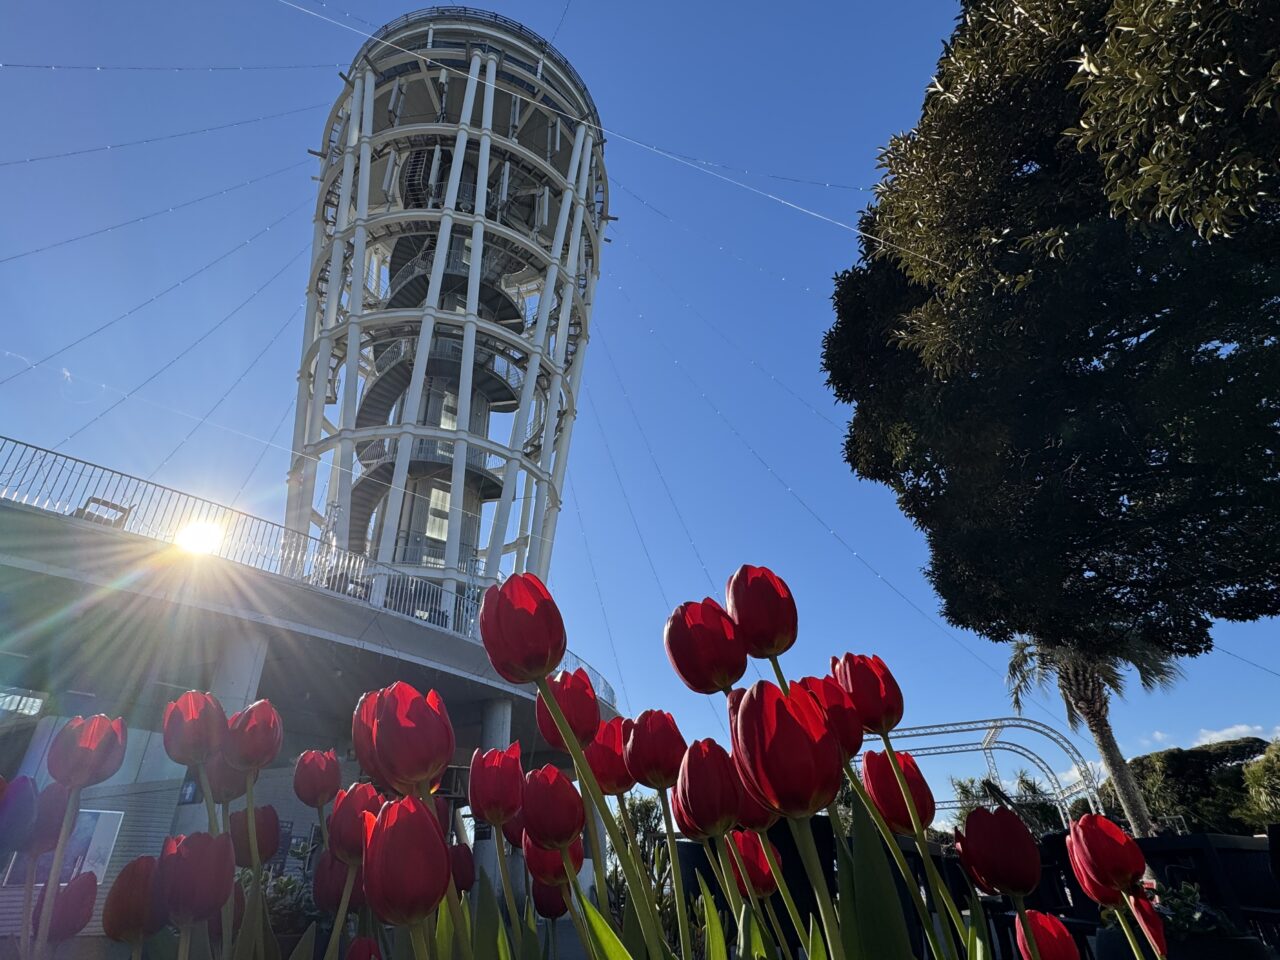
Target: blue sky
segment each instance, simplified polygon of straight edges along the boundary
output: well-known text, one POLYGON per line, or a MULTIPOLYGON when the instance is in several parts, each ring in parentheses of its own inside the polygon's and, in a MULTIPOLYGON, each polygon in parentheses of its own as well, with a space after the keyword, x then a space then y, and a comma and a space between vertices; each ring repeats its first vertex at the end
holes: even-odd
MULTIPOLYGON (((911 125, 957 6, 943 2, 766 4, 613 3, 561 1, 498 3, 495 8, 549 37, 561 49, 588 82, 606 129, 706 163, 682 164, 613 137, 605 148, 616 227, 604 252, 585 393, 569 471, 573 495, 559 525, 551 585, 565 613, 573 648, 611 677, 633 711, 657 704, 675 711, 688 735, 723 737, 718 706, 701 705, 671 674, 661 650, 661 624, 676 602, 721 592, 724 580, 740 562, 770 564, 790 582, 801 604, 801 641, 783 660, 791 674, 824 671, 829 654, 879 651, 897 671, 908 698, 908 724, 1006 714, 1002 648, 939 624, 936 601, 921 574, 925 545, 883 488, 855 480, 839 456, 846 412, 831 402, 819 371, 820 337, 831 321, 830 278, 856 256, 851 232, 708 174, 708 169, 849 224, 867 201, 881 143, 911 125)), ((104 413, 63 447, 69 453, 227 502, 245 485, 239 507, 279 519, 291 416, 267 446, 294 392, 314 171, 305 150, 318 146, 325 110, 341 88, 334 69, 175 73, 2 69, 6 124, 0 163, 294 112, 284 116, 160 142, 0 167, 6 210, 0 221, 0 376, 149 300, 225 252, 226 258, 50 363, 0 389, 0 433, 49 447, 104 413), (86 240, 6 261, 15 255, 250 181, 250 186, 86 240), (103 412, 219 320, 231 315, 206 341, 111 412, 103 412), (261 358, 189 441, 174 449, 261 352, 261 358)), ((16 6, 7 13, 0 63, 85 65, 347 65, 362 37, 273 0, 229 0, 216 8, 129 1, 109 5, 81 2, 16 6)), ((1169 694, 1135 694, 1114 709, 1119 738, 1128 752, 1192 743, 1229 728, 1269 736, 1280 721, 1274 707, 1279 679, 1217 652, 1188 664, 1188 678, 1169 694)), ((1274 622, 1220 626, 1214 635, 1234 653, 1279 669, 1274 622)), ((385 1, 298 4, 361 29, 407 11, 385 1)), ((925 766, 936 775, 977 769, 960 761, 925 766)))

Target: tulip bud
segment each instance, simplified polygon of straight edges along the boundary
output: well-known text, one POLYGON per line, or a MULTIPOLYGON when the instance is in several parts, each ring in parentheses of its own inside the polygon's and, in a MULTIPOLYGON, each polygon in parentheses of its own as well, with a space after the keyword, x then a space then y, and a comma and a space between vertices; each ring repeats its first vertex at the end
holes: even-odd
POLYGON ((110 719, 103 714, 85 718, 78 716, 71 718, 55 736, 48 750, 47 765, 50 775, 59 782, 70 788, 81 788, 101 783, 115 774, 123 763, 127 739, 127 729, 123 718, 110 719))
POLYGON ((747 653, 742 641, 736 634, 733 620, 713 599, 707 598, 700 602, 687 602, 676 608, 667 621, 664 631, 664 643, 670 663, 685 685, 697 693, 712 694, 728 690, 742 677, 746 669, 747 653))
POLYGON ((665 711, 645 710, 636 719, 628 732, 624 748, 624 761, 629 772, 636 781, 652 789, 661 790, 669 788, 676 782, 687 745, 671 714, 665 711))
POLYGON ((211 694, 190 690, 166 706, 163 719, 163 740, 166 752, 173 761, 183 766, 193 766, 203 763, 221 750, 228 732, 228 721, 220 702, 211 694))
POLYGON ((282 744, 283 734, 282 722, 278 713, 269 701, 264 699, 256 702, 230 717, 227 741, 224 753, 225 758, 232 767, 246 771, 257 771, 271 764, 278 754, 282 744))
MULTIPOLYGON (((254 822, 260 863, 266 863, 273 859, 279 849, 280 831, 278 815, 273 806, 265 805, 254 807, 254 822)), ((254 866, 252 858, 249 833, 248 810, 241 810, 231 813, 229 826, 234 848, 236 867, 247 868, 254 866)))
MULTIPOLYGON (((91 872, 84 872, 74 876, 55 896, 48 932, 48 943, 58 944, 77 935, 89 923, 97 894, 98 885, 96 875, 91 872)), ((42 888, 32 917, 34 935, 38 929, 49 885, 45 884, 42 888)))
POLYGON ((329 850, 346 864, 360 865, 364 851, 365 833, 363 818, 364 813, 377 814, 383 804, 383 799, 374 786, 367 783, 356 783, 344 791, 338 791, 328 822, 329 850))
POLYGON ((753 831, 734 831, 730 836, 740 855, 746 870, 747 876, 745 883, 735 858, 730 857, 730 861, 738 888, 744 897, 749 895, 746 882, 750 882, 751 890, 757 898, 770 896, 779 888, 764 851, 763 842, 770 842, 769 850, 777 861, 778 855, 776 847, 769 841, 753 831))
POLYGON ((564 656, 567 641, 561 614, 543 583, 532 572, 510 576, 500 585, 489 586, 484 596, 478 621, 483 643, 493 668, 510 683, 528 683, 543 679, 556 669, 564 656))
POLYGON ((601 725, 594 739, 584 747, 584 756, 603 794, 607 796, 619 796, 630 790, 636 782, 627 769, 624 757, 624 745, 633 722, 629 718, 615 717, 601 725))
POLYGON ((351 941, 344 960, 382 960, 381 954, 377 941, 369 937, 356 937, 351 941))
POLYGON ((841 748, 842 759, 846 761, 859 753, 863 740, 863 723, 847 691, 832 678, 828 677, 804 677, 797 683, 816 700, 827 717, 827 721, 841 748))
POLYGON ((672 790, 670 797, 671 810, 675 828, 683 838, 696 842, 702 842, 708 839, 711 835, 705 831, 696 823, 690 819, 683 806, 678 791, 672 790))
MULTIPOLYGON (((536 882, 552 885, 567 885, 571 880, 565 872, 561 850, 543 848, 534 843, 526 832, 523 840, 522 849, 526 868, 536 882)), ((577 836, 567 847, 570 863, 576 875, 581 868, 584 861, 584 849, 581 836, 577 836)))
POLYGON ((778 813, 767 808, 760 800, 755 797, 742 780, 739 766, 735 758, 735 772, 739 779, 741 802, 736 825, 744 830, 760 832, 769 830, 781 818, 778 813))
POLYGON ((512 817, 505 822, 501 827, 504 838, 516 850, 522 849, 524 841, 524 823, 523 808, 512 817))
POLYGON ((1041 862, 1038 847, 1029 830, 1012 810, 1002 806, 991 812, 981 807, 971 811, 966 819, 964 830, 955 830, 957 851, 960 861, 979 888, 991 894, 999 893, 1011 896, 1025 896, 1034 890, 1040 880, 1041 862))
POLYGON ((741 789, 737 772, 728 753, 712 739, 697 740, 690 746, 682 762, 673 796, 678 802, 689 825, 704 836, 721 836, 737 823, 742 804, 741 789))
POLYGON ((795 643, 798 631, 798 616, 795 601, 786 583, 768 568, 744 565, 732 575, 726 585, 726 610, 735 623, 739 639, 751 656, 759 658, 775 657, 785 652, 795 643))
POLYGON ((151 856, 141 856, 127 863, 116 877, 106 898, 102 913, 103 932, 111 940, 123 943, 138 944, 155 934, 168 923, 162 893, 157 883, 158 869, 158 858, 151 856))
POLYGON ((866 731, 877 734, 884 734, 893 730, 901 721, 904 710, 902 694, 893 675, 879 656, 864 656, 847 653, 841 659, 831 658, 831 671, 835 679, 848 693, 866 731))
POLYGON ((538 845, 551 850, 568 846, 581 832, 585 824, 585 811, 581 796, 562 771, 549 764, 541 768, 533 770, 526 775, 523 810, 525 835, 538 845))
POLYGON ((370 813, 364 816, 366 833, 364 867, 364 886, 367 902, 377 916, 389 924, 404 926, 421 922, 435 910, 444 897, 450 881, 451 864, 444 838, 433 810, 416 797, 408 797, 385 804, 375 819, 370 813))
POLYGON ((313 750, 304 751, 299 757, 295 765, 294 782, 294 791, 299 800, 308 806, 320 809, 333 800, 341 786, 341 769, 335 751, 331 749, 324 752, 313 750))
POLYGON ((231 837, 224 833, 215 837, 207 833, 165 838, 158 868, 159 882, 170 919, 179 926, 208 919, 218 912, 233 894, 235 862, 231 837))
POLYGON ((1124 894, 1133 892, 1145 870, 1145 858, 1134 840, 1112 821, 1102 815, 1088 814, 1071 823, 1067 844, 1069 858, 1075 875, 1086 895, 1101 905, 1114 906, 1122 902, 1124 894))
POLYGON ((453 828, 453 805, 451 800, 442 793, 434 793, 433 798, 433 806, 438 822, 447 841, 450 833, 453 828))
POLYGON ((535 910, 539 916, 549 920, 555 920, 566 914, 568 907, 568 885, 559 885, 547 884, 534 880, 532 884, 532 893, 535 910))
POLYGON ((471 763, 469 779, 469 804, 474 818, 492 825, 503 826, 522 809, 524 781, 520 755, 520 745, 517 741, 504 750, 493 749, 483 752, 476 750, 471 763))
MULTIPOLYGON (((341 896, 346 883, 349 869, 348 864, 339 859, 329 851, 325 851, 316 860, 313 878, 313 899, 320 910, 330 914, 336 914, 341 901, 341 896)), ((363 886, 363 868, 357 865, 348 907, 350 911, 358 910, 365 905, 363 886)))
MULTIPOLYGON (((1040 960, 1080 960, 1079 951, 1072 936, 1065 926, 1056 916, 1029 909, 1026 913, 1030 929, 1030 935, 1034 937, 1040 960)), ((1017 943, 1023 960, 1033 960, 1033 954, 1029 945, 1027 928, 1019 917, 1017 925, 1017 943)))
POLYGON ((450 845, 449 850, 452 877, 455 888, 460 894, 469 890, 475 885, 475 868, 474 859, 471 848, 465 844, 458 843, 450 845))
MULTIPOLYGON (((888 755, 868 750, 862 756, 862 779, 867 793, 890 828, 896 833, 913 834, 913 826, 908 808, 888 755)), ((932 823, 935 812, 934 798, 913 757, 907 751, 896 754, 923 829, 932 823)))
POLYGON ((398 680, 379 693, 374 716, 373 743, 378 765, 404 793, 414 793, 422 785, 434 790, 453 758, 455 743, 454 732, 443 698, 433 689, 425 697, 412 686, 398 680))
MULTIPOLYGON (((584 746, 593 740, 600 727, 600 712, 597 697, 585 670, 580 667, 572 672, 562 671, 548 679, 548 685, 580 746, 584 746)), ((535 713, 538 728, 546 742, 555 749, 567 752, 567 748, 540 691, 537 695, 535 713)))
POLYGON ((26 850, 30 842, 35 829, 39 796, 33 778, 20 775, 8 784, 0 801, 0 855, 26 850))
POLYGON ((1159 956, 1164 957, 1167 953, 1167 946, 1164 923, 1151 901, 1141 892, 1131 896, 1130 901, 1134 916, 1143 931, 1148 942, 1155 947, 1159 956))
POLYGON ((205 762, 204 771, 213 801, 218 804, 228 804, 244 796, 247 792, 249 777, 256 777, 256 772, 248 772, 236 769, 227 762, 225 753, 220 752, 213 755, 205 762))
POLYGON ((831 803, 844 780, 840 747, 818 703, 793 683, 790 697, 785 695, 775 684, 758 680, 741 700, 732 729, 734 758, 744 783, 765 806, 789 818, 807 818, 831 803))
POLYGON ((378 700, 381 690, 373 690, 363 694, 357 704, 352 716, 352 739, 353 751, 362 770, 384 788, 393 786, 391 778, 382 770, 377 758, 374 742, 374 730, 378 700))

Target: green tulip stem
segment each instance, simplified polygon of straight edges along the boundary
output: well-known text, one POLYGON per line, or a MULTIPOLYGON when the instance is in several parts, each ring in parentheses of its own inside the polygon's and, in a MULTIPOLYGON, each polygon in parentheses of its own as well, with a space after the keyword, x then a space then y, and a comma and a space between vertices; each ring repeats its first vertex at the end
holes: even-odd
POLYGON ((356 876, 357 868, 353 865, 348 865, 346 878, 335 917, 332 932, 324 956, 324 960, 335 960, 338 954, 339 943, 342 931, 345 926, 347 913, 356 876))
MULTIPOLYGON (((246 809, 247 829, 254 882, 255 893, 258 897, 261 909, 265 911, 266 907, 261 863, 257 837, 254 792, 254 783, 256 779, 256 770, 246 775, 246 809)), ((256 944, 254 957, 264 957, 264 935, 261 923, 257 923, 253 934, 256 944)))
POLYGON ((205 763, 196 764, 197 776, 205 804, 210 834, 216 836, 219 832, 219 827, 216 804, 213 798, 205 763))
POLYGON ((726 900, 735 916, 741 911, 742 902, 736 887, 729 878, 726 867, 721 858, 722 848, 716 847, 714 838, 701 841, 707 861, 726 900))
POLYGON ((1113 912, 1128 942, 1132 952, 1136 960, 1146 960, 1140 943, 1137 939, 1131 926, 1125 916, 1125 911, 1120 909, 1114 909, 1113 912))
POLYGON ((907 862, 895 835, 867 793, 865 788, 853 769, 851 761, 845 761, 845 774, 856 796, 875 824, 903 879, 921 923, 922 928, 935 957, 947 957, 937 939, 932 917, 920 893, 918 881, 907 862))
MULTIPOLYGON (((233 927, 234 920, 235 886, 239 881, 234 879, 232 892, 221 908, 221 954, 222 960, 231 960, 234 934, 233 927)), ((229 833, 230 829, 230 802, 223 802, 221 806, 221 814, 222 832, 229 833)))
POLYGON ((610 926, 616 926, 610 904, 605 871, 605 850, 593 810, 588 809, 586 813, 586 827, 591 849, 596 890, 597 907, 610 926))
POLYGON ((424 932, 424 923, 418 923, 408 926, 410 941, 415 960, 430 960, 427 943, 427 938, 424 932))
POLYGON ((499 869, 509 922, 513 933, 516 957, 523 957, 523 924, 522 919, 516 907, 514 892, 505 845, 505 840, 500 827, 493 827, 495 839, 499 869))
MULTIPOLYGON (((827 943, 828 955, 833 960, 844 960, 843 942, 840 936, 839 926, 827 881, 817 849, 809 821, 787 819, 817 901, 827 943)), ((807 937, 802 937, 802 942, 807 942, 807 937)))
POLYGON ((1146 927, 1138 920, 1138 916, 1136 911, 1133 907, 1133 898, 1127 896, 1124 901, 1126 909, 1131 914, 1141 930, 1146 941, 1150 946, 1152 951, 1159 960, 1166 960, 1166 956, 1152 938, 1146 927))
MULTIPOLYGON (((561 856, 564 870, 570 886, 571 890, 566 898, 567 909, 584 950, 589 957, 596 957, 593 948, 593 940, 590 938, 579 908, 574 902, 576 896, 579 903, 586 902, 583 894, 567 848, 561 848, 561 856)), ((554 934, 555 925, 553 921, 550 926, 554 934)))
POLYGON ((192 928, 192 924, 184 924, 179 927, 179 938, 177 948, 177 960, 189 960, 192 928))
POLYGON ((880 735, 910 817, 917 847, 922 859, 926 876, 936 901, 945 909, 962 943, 967 938, 967 930, 960 913, 938 873, 929 850, 927 836, 916 805, 897 755, 886 732, 880 735))
POLYGON ((642 881, 640 873, 632 857, 624 850, 623 837, 577 740, 545 677, 536 681, 537 688, 574 762, 580 782, 601 814, 609 839, 618 855, 629 889, 637 892, 637 914, 651 960, 664 960, 664 947, 657 918, 657 912, 652 893, 642 881))
POLYGON ((1030 954, 1029 960, 1042 960, 1035 934, 1028 917, 1023 896, 1016 895, 1012 897, 1015 908, 1030 954))
POLYGON ((469 929, 469 924, 462 911, 460 897, 450 874, 446 890, 446 900, 455 931, 455 939, 459 946, 462 960, 474 960, 471 938, 468 933, 469 929))
POLYGON ((685 901, 683 881, 679 863, 675 829, 667 789, 658 789, 658 793, 663 811, 668 858, 670 864, 681 947, 681 954, 684 960, 693 960, 692 939, 689 924, 687 905, 685 901))
MULTIPOLYGON (((781 896, 790 919, 802 943, 807 941, 807 929, 799 913, 769 839, 766 831, 757 831, 764 854, 778 887, 778 891, 781 896)), ((742 861, 737 850, 731 845, 730 850, 737 860, 744 879, 748 883, 745 865, 742 861)))
POLYGON ((780 688, 784 695, 787 695, 789 691, 788 683, 777 656, 770 656, 768 658, 772 666, 780 688))
POLYGON ((45 887, 45 902, 42 907, 39 925, 34 946, 34 957, 38 960, 44 960, 49 930, 60 886, 60 877, 70 833, 76 819, 79 809, 81 789, 74 786, 69 792, 67 806, 60 829, 45 887))
POLYGON ((329 847, 329 835, 325 810, 326 804, 322 804, 316 808, 317 812, 323 847, 327 851, 329 847))
POLYGON ((769 897, 763 897, 761 901, 773 934, 783 953, 784 960, 793 960, 793 955, 781 924, 769 897))
POLYGON ((31 937, 32 915, 34 903, 34 889, 37 857, 33 856, 28 858, 26 878, 24 884, 23 908, 21 917, 20 956, 23 960, 28 960, 31 956, 31 937))

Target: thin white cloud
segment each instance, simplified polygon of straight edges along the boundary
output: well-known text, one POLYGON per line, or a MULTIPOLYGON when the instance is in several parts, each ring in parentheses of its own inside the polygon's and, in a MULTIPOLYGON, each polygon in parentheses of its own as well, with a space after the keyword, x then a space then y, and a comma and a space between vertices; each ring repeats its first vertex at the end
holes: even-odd
POLYGON ((1171 739, 1170 735, 1162 731, 1156 730, 1150 736, 1151 740, 1158 744, 1164 744, 1170 741, 1171 739))
POLYGON ((1274 728, 1268 733, 1263 726, 1255 724, 1240 723, 1216 730, 1202 728, 1193 745, 1200 746, 1249 736, 1267 738, 1274 738, 1280 735, 1280 727, 1274 728))

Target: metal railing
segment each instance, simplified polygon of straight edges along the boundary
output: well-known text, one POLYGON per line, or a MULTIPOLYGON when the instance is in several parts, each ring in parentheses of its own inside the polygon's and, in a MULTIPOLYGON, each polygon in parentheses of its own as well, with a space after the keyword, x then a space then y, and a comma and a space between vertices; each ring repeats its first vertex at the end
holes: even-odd
MULTIPOLYGON (((220 558, 346 597, 350 600, 426 621, 467 640, 478 641, 478 618, 481 590, 464 571, 457 592, 446 591, 441 583, 411 575, 343 549, 331 543, 199 497, 6 437, 0 437, 0 499, 154 540, 183 545, 220 558)), ((597 670, 587 668, 599 695, 611 704, 615 702, 613 688, 597 670)))

